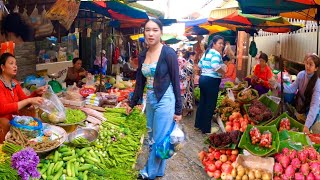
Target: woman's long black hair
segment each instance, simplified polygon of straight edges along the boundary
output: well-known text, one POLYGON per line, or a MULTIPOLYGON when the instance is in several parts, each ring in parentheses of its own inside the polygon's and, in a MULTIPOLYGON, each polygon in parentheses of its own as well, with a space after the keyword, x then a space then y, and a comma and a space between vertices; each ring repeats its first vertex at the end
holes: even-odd
POLYGON ((219 35, 215 35, 215 37, 214 35, 208 46, 205 52, 205 54, 204 58, 206 55, 210 50, 211 48, 212 50, 213 45, 217 43, 217 41, 221 39, 224 40, 224 38, 223 37, 219 35))
POLYGON ((315 86, 317 81, 320 76, 320 58, 316 55, 312 54, 314 55, 310 55, 305 59, 311 58, 315 64, 315 67, 318 68, 318 69, 311 78, 308 83, 306 89, 304 93, 305 99, 305 104, 304 102, 305 107, 305 111, 307 112, 307 108, 309 107, 311 102, 314 89, 315 86))

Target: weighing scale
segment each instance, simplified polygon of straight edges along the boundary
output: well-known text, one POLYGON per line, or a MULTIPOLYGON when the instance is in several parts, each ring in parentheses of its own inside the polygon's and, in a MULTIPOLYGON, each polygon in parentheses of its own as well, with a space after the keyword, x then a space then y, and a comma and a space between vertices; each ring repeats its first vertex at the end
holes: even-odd
POLYGON ((51 73, 53 74, 48 74, 48 77, 51 78, 51 82, 50 80, 48 83, 52 88, 52 90, 56 93, 58 93, 62 91, 62 86, 56 79, 61 77, 61 73, 57 74, 59 73, 51 73))

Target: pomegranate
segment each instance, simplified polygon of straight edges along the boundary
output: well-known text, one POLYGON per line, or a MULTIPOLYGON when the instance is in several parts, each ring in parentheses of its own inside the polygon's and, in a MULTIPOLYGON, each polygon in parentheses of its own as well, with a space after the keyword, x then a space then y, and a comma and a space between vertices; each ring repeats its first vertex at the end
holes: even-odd
POLYGON ((217 160, 219 160, 221 155, 221 153, 219 152, 215 152, 214 154, 214 158, 217 160))
POLYGON ((222 165, 222 162, 219 160, 215 162, 215 166, 217 170, 220 170, 222 165))
POLYGON ((199 160, 202 161, 206 155, 206 152, 204 151, 200 151, 198 154, 199 160))
POLYGON ((233 168, 231 164, 224 163, 221 167, 221 171, 227 174, 230 174, 233 168))
POLYGON ((211 172, 213 172, 217 169, 216 168, 214 164, 210 164, 207 166, 207 170, 211 172))
POLYGON ((220 161, 222 162, 226 162, 227 160, 227 155, 224 155, 224 154, 220 156, 220 161))
POLYGON ((213 176, 216 180, 217 179, 221 177, 221 171, 220 170, 216 170, 213 174, 213 176))

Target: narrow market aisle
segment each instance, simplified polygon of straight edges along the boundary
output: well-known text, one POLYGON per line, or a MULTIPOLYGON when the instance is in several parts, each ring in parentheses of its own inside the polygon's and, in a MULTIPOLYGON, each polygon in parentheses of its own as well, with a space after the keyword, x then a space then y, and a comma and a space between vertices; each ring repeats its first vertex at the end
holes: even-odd
MULTIPOLYGON (((159 180, 205 180, 210 179, 204 171, 200 161, 198 159, 198 153, 202 148, 207 146, 204 144, 205 136, 200 132, 194 130, 193 125, 194 125, 195 113, 189 117, 185 117, 183 120, 184 127, 187 134, 188 138, 187 142, 183 149, 170 159, 169 159, 167 164, 165 177, 160 178, 156 178, 159 180)), ((141 169, 144 165, 146 161, 148 153, 148 149, 146 145, 143 146, 143 151, 140 155, 138 159, 136 168, 141 169)))

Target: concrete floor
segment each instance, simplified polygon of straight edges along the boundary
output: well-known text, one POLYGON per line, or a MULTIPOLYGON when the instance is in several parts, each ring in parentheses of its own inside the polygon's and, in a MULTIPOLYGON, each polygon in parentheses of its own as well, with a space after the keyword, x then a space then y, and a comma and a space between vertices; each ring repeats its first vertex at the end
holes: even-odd
MULTIPOLYGON (((157 178, 157 180, 208 180, 210 179, 204 171, 201 163, 198 159, 198 152, 202 150, 205 147, 209 147, 203 143, 207 135, 204 135, 200 132, 194 130, 194 125, 195 113, 188 117, 184 117, 182 123, 186 132, 188 138, 184 148, 171 158, 167 162, 166 172, 165 176, 161 178, 157 178)), ((144 145, 143 150, 138 159, 136 169, 142 169, 147 159, 148 151, 147 147, 148 146, 144 145)))

